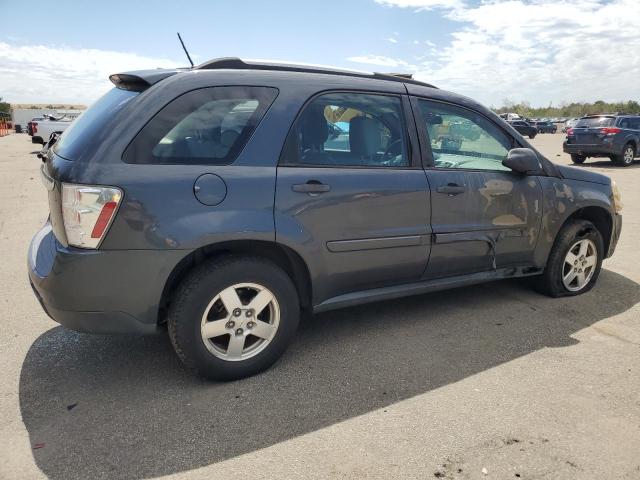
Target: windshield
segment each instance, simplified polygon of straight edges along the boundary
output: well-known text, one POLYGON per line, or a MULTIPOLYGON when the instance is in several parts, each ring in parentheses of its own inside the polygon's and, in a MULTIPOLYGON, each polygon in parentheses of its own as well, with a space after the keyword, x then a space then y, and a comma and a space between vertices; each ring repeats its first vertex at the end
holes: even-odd
POLYGON ((606 127, 614 125, 615 118, 602 116, 603 117, 591 117, 583 118, 578 121, 575 126, 577 128, 591 128, 606 127))
POLYGON ((73 160, 89 145, 96 142, 98 136, 103 132, 106 123, 134 97, 139 93, 115 88, 113 88, 93 104, 90 108, 71 123, 58 140, 53 149, 55 153, 69 160, 73 160))

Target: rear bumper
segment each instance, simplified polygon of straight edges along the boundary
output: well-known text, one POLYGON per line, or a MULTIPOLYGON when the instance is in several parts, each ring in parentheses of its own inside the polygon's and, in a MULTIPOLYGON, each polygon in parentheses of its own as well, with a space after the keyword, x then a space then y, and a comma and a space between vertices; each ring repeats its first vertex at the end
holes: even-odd
POLYGON ((31 285, 45 312, 55 321, 68 328, 82 332, 101 333, 151 334, 157 331, 159 306, 165 284, 173 268, 187 252, 177 250, 120 251, 86 250, 62 246, 56 239, 48 222, 33 238, 28 253, 28 272, 31 285))
POLYGON ((563 150, 565 153, 581 155, 596 156, 610 156, 619 153, 613 145, 599 144, 570 144, 565 141, 563 144, 563 150))

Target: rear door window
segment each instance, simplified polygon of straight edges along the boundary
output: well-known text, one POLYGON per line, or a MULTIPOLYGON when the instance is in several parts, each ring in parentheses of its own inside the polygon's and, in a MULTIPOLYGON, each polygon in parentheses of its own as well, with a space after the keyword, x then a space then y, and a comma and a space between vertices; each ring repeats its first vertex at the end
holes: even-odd
POLYGON ((266 87, 239 87, 215 87, 196 90, 184 94, 174 100, 157 113, 152 119, 139 133, 126 150, 123 159, 126 163, 151 164, 202 164, 219 165, 232 163, 238 156, 267 110, 277 95, 277 89, 266 87))
POLYGON ((410 161, 407 146, 407 132, 405 128, 401 97, 375 94, 344 92, 319 95, 306 106, 289 133, 280 161, 280 165, 378 167, 409 167, 410 161))

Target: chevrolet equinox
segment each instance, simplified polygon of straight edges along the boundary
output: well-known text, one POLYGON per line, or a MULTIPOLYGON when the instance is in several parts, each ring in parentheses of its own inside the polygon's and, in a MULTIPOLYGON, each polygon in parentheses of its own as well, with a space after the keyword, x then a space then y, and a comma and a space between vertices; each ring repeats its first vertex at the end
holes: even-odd
POLYGON ((250 62, 225 57, 188 69, 138 71, 111 75, 114 86, 42 153, 41 177, 48 191, 50 218, 33 239, 28 254, 29 280, 45 312, 61 325, 81 332, 146 334, 166 329, 179 358, 188 366, 210 379, 234 379, 254 374, 272 365, 292 340, 302 311, 317 312, 500 279, 531 276, 536 287, 554 297, 581 294, 594 287, 603 260, 613 254, 621 229, 621 200, 615 185, 607 176, 551 163, 502 119, 472 100, 406 77, 305 66, 250 62))

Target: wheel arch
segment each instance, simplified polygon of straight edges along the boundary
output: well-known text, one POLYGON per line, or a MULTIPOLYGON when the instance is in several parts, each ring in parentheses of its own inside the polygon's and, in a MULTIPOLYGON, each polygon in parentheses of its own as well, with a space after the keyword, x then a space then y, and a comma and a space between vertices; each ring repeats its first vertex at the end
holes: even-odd
POLYGON ((166 319, 166 314, 173 295, 179 285, 193 268, 205 261, 223 255, 247 255, 261 257, 269 260, 283 269, 290 277, 298 292, 300 304, 303 308, 310 308, 312 301, 312 288, 310 272, 306 263, 299 254, 292 249, 282 244, 261 240, 235 240, 206 245, 199 248, 189 253, 173 268, 166 281, 161 295, 158 312, 158 323, 164 323, 166 319))
POLYGON ((606 208, 599 206, 586 206, 575 211, 565 219, 555 237, 570 221, 578 219, 590 221, 602 235, 604 243, 604 255, 606 256, 609 250, 613 229, 613 219, 610 212, 606 208))

